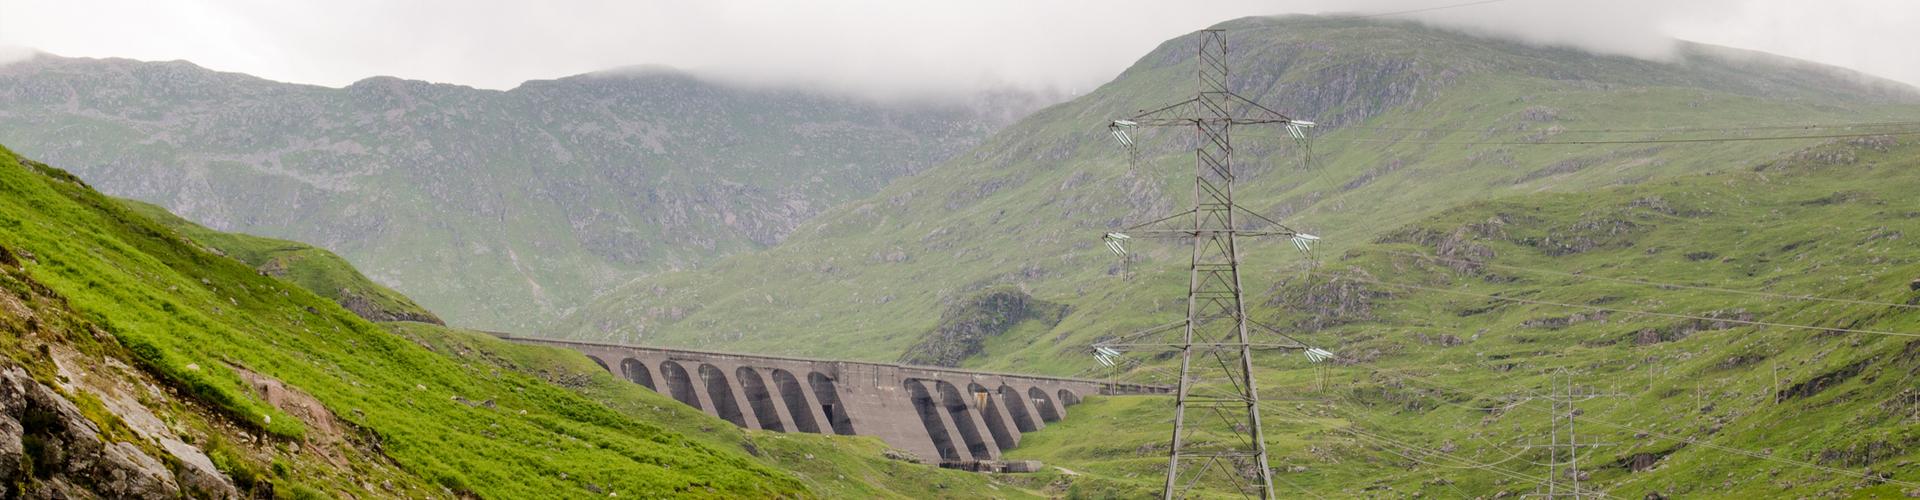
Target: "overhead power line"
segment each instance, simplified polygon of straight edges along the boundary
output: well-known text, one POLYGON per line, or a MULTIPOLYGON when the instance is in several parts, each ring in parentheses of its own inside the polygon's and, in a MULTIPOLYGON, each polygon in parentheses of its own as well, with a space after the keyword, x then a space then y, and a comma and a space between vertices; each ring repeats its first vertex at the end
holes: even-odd
POLYGON ((1786 300, 1812 301, 1895 308, 1920 309, 1920 305, 1838 298, 1834 298, 1755 291, 1661 282, 1631 278, 1601 276, 1545 269, 1516 266, 1434 256, 1420 253, 1384 250, 1383 253, 1412 257, 1433 261, 1475 265, 1581 279, 1604 281, 1645 286, 1738 294, 1786 300))
POLYGON ((1583 305, 1503 296, 1408 284, 1387 282, 1372 278, 1355 276, 1356 280, 1397 288, 1426 291, 1512 302, 1618 313, 1740 324, 1754 326, 1763 326, 1821 331, 1836 333, 1856 333, 1916 338, 1920 338, 1920 334, 1912 333, 1816 326, 1710 317, 1684 314, 1656 312, 1583 305))
MULTIPOLYGON (((1568 145, 1666 144, 1671 143, 1706 143, 1825 139, 1920 135, 1920 131, 1901 131, 1893 132, 1810 135, 1747 137, 1660 139, 1549 141, 1423 141, 1392 139, 1353 138, 1341 139, 1321 139, 1316 142, 1375 143, 1426 145, 1501 145, 1524 146, 1568 145)), ((1267 138, 1286 138, 1278 136, 1248 136, 1267 138)))
MULTIPOLYGON (((1655 436, 1668 440, 1684 442, 1688 444, 1763 460, 1851 476, 1874 481, 1878 481, 1910 487, 1920 487, 1920 482, 1907 481, 1813 463, 1777 457, 1769 454, 1718 444, 1689 437, 1676 436, 1655 430, 1614 423, 1590 417, 1583 417, 1583 422, 1593 423, 1627 431, 1655 436)), ((1404 370, 1370 367, 1373 372, 1386 371, 1401 375, 1404 379, 1421 382, 1432 388, 1451 391, 1480 398, 1491 398, 1492 396, 1472 390, 1459 388, 1437 382, 1424 377, 1408 373, 1404 370)), ((1522 407, 1535 411, 1541 411, 1536 408, 1522 407)))
MULTIPOLYGON (((1920 121, 1902 121, 1900 122, 1874 122, 1811 124, 1789 124, 1762 126, 1707 126, 1651 128, 1568 129, 1564 128, 1534 130, 1540 132, 1551 132, 1557 134, 1586 133, 1670 133, 1693 132, 1725 132, 1783 130, 1813 130, 1852 129, 1892 127, 1920 127, 1920 121)), ((1419 132, 1461 132, 1469 129, 1459 128, 1372 127, 1366 126, 1329 126, 1338 130, 1357 130, 1419 132)))
MULTIPOLYGON (((1378 445, 1386 445, 1425 455, 1426 459, 1382 447, 1385 451, 1419 463, 1435 467, 1450 468, 1465 468, 1483 470, 1512 479, 1530 482, 1544 487, 1550 482, 1548 479, 1500 467, 1495 464, 1486 463, 1398 440, 1387 436, 1348 427, 1332 427, 1331 430, 1349 435, 1378 445), (1434 462, 1442 460, 1449 461, 1457 465, 1448 465, 1434 462)), ((1266 410, 1287 415, 1297 419, 1311 419, 1316 417, 1268 402, 1260 406, 1266 410)), ((1615 498, 1603 492, 1594 492, 1606 498, 1615 498)))

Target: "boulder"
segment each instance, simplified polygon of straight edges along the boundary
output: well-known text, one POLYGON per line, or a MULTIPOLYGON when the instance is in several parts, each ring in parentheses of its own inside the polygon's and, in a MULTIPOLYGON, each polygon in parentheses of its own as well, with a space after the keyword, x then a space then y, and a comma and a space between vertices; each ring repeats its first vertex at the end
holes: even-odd
MULTIPOLYGON (((105 441, 97 425, 86 417, 72 401, 53 389, 36 381, 23 369, 12 367, 0 372, 0 478, 6 483, 8 497, 32 497, 179 498, 182 494, 179 484, 167 465, 131 443, 105 441), (29 437, 44 443, 30 461, 35 469, 31 475, 46 479, 37 481, 28 477, 22 467, 28 451, 23 445, 29 437)), ((224 496, 234 496, 229 488, 224 496)))

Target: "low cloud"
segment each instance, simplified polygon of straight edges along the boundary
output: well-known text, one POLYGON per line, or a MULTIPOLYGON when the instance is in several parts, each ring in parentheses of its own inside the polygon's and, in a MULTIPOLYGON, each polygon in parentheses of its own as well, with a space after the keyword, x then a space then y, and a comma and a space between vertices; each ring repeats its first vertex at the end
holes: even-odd
POLYGON ((21 47, 0 45, 0 66, 3 66, 33 58, 38 54, 32 49, 21 47))
MULTIPOLYGON (((150 2, 0 0, 0 45, 30 46, 60 55, 192 61, 208 67, 289 81, 340 86, 368 76, 385 75, 503 89, 528 81, 641 64, 665 65, 741 82, 828 87, 878 97, 957 95, 999 88, 1048 89, 1068 93, 1084 92, 1106 81, 1164 40, 1232 18, 1293 13, 1382 13, 1460 4, 1466 0, 1334 0, 1177 2, 1138 0, 908 2, 877 0, 678 2, 456 0, 259 2, 247 0, 194 0, 150 2)), ((1480 34, 1652 59, 1669 58, 1675 38, 1760 50, 1845 66, 1909 82, 1920 82, 1920 62, 1904 52, 1920 44, 1920 2, 1744 0, 1507 0, 1393 16, 1480 34)))

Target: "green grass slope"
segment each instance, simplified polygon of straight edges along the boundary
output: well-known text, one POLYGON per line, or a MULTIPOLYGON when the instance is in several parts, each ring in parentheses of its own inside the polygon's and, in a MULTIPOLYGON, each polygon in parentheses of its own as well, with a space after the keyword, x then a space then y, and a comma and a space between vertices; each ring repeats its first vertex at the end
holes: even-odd
POLYGON ((286 280, 313 293, 332 300, 369 321, 409 321, 442 324, 439 318, 407 297, 370 280, 343 259, 329 251, 298 242, 215 231, 183 219, 159 206, 132 200, 122 200, 132 211, 170 228, 188 240, 211 252, 237 259, 268 275, 286 280))
MULTIPOLYGON (((747 431, 628 382, 618 380, 576 352, 508 343, 490 335, 420 322, 371 323, 318 295, 343 288, 383 293, 395 304, 412 304, 404 296, 377 288, 333 255, 300 243, 207 231, 153 206, 104 197, 63 171, 0 152, 0 286, 1 351, 42 380, 59 381, 79 373, 117 373, 115 365, 146 374, 128 380, 174 388, 167 396, 139 400, 200 448, 247 494, 284 497, 347 496, 406 497, 473 495, 491 498, 626 497, 1025 498, 1044 495, 1045 478, 1002 478, 886 459, 886 447, 876 439, 747 431), (287 392, 310 395, 323 409, 286 404, 273 392, 256 391, 255 373, 279 383, 287 392), (287 273, 262 272, 277 261, 287 273)), ((131 434, 121 416, 96 403, 81 405, 111 439, 156 447, 131 434)), ((72 389, 84 403, 91 389, 72 389)))
MULTIPOLYGON (((1711 127, 1920 120, 1913 92, 1827 68, 1704 46, 1684 45, 1678 62, 1661 63, 1528 46, 1385 21, 1295 16, 1226 22, 1236 90, 1285 112, 1319 122, 1313 168, 1305 169, 1283 130, 1237 130, 1238 202, 1324 239, 1321 250, 1331 255, 1463 202, 1538 192, 1574 192, 1740 166, 1812 144, 1817 140, 1718 143, 1526 145, 1533 142, 1756 136, 1770 131, 1716 132, 1711 127), (1706 132, 1663 131, 1678 127, 1710 127, 1706 132), (1603 134, 1576 132, 1590 129, 1627 130, 1603 134)), ((1177 315, 1187 260, 1184 247, 1139 241, 1133 261, 1123 266, 1097 240, 1102 232, 1177 212, 1190 198, 1192 158, 1184 131, 1142 132, 1142 162, 1133 169, 1103 129, 1108 120, 1189 97, 1194 90, 1193 35, 1168 41, 1113 81, 1078 99, 1042 110, 995 135, 973 152, 820 215, 776 248, 721 260, 703 269, 651 276, 613 290, 542 334, 677 346, 883 360, 896 358, 936 324, 942 311, 980 290, 1000 285, 1023 285, 1036 299, 1068 305, 1072 313, 1052 327, 1012 332, 963 366, 1070 374, 1095 366, 1085 347, 1093 338, 1161 324, 1177 315)), ((1249 287, 1263 289, 1290 275, 1276 271, 1302 260, 1286 241, 1246 244, 1249 287)))
MULTIPOLYGON (((261 398, 243 377, 243 370, 273 378, 320 401, 346 428, 358 430, 406 474, 450 490, 506 499, 613 493, 728 497, 799 496, 809 491, 801 480, 754 459, 621 414, 564 389, 526 375, 480 371, 396 337, 327 300, 182 241, 173 231, 88 188, 73 176, 0 150, 0 245, 21 258, 20 277, 71 307, 107 343, 124 349, 131 363, 270 443, 298 450, 300 443, 323 441, 327 431, 261 398)), ((293 468, 324 466, 324 460, 295 452, 293 468)), ((315 485, 344 495, 358 484, 315 485)), ((235 469, 268 470, 270 463, 235 469)))
MULTIPOLYGON (((1471 203, 1393 229, 1260 296, 1261 320, 1288 326, 1343 355, 1330 366, 1311 367, 1296 355, 1269 354, 1259 358, 1268 435, 1282 495, 1306 491, 1325 497, 1495 497, 1540 492, 1550 458, 1538 446, 1552 439, 1553 383, 1571 383, 1593 397, 1578 402, 1578 431, 1584 487, 1617 498, 1890 498, 1920 496, 1920 249, 1909 242, 1920 226, 1920 141, 1878 138, 1845 141, 1727 170, 1574 193, 1544 193, 1471 203)), ((1100 477, 1106 488, 1157 489, 1170 426, 1164 398, 1092 398, 1075 409, 1075 418, 1028 436, 1010 456, 1042 459, 1100 477)))

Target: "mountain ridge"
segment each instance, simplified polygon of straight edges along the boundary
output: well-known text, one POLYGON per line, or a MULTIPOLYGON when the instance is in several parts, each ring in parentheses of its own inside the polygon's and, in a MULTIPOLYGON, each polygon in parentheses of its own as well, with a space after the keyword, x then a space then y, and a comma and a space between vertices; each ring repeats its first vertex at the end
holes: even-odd
MULTIPOLYGON (((990 137, 969 153, 810 220, 779 246, 730 257, 696 271, 650 275, 604 295, 542 334, 693 347, 801 354, 828 352, 871 360, 897 357, 913 333, 929 330, 941 310, 973 290, 1001 284, 1030 285, 1036 298, 1069 304, 1074 313, 1044 335, 1002 340, 965 366, 1069 371, 1088 367, 1090 359, 1073 353, 1078 338, 1161 324, 1143 316, 1171 312, 1148 290, 1178 290, 1166 262, 1185 262, 1175 253, 1146 242, 1122 267, 1095 240, 1099 233, 1173 213, 1191 162, 1190 144, 1176 133, 1139 132, 1140 168, 1132 168, 1103 128, 1107 121, 1158 104, 1180 101, 1191 86, 1191 34, 1167 42, 1092 94, 1046 108, 990 137), (1102 280, 1152 270, 1122 290, 1102 280)), ((1279 133, 1239 132, 1240 202, 1309 233, 1332 237, 1320 244, 1330 253, 1372 238, 1372 233, 1473 198, 1506 196, 1539 190, 1567 191, 1728 168, 1814 144, 1815 139, 1689 145, 1643 144, 1528 147, 1524 142, 1580 141, 1584 129, 1626 129, 1631 140, 1661 137, 1661 128, 1860 122, 1915 121, 1920 114, 1906 93, 1848 84, 1821 71, 1793 70, 1776 75, 1746 76, 1767 67, 1719 62, 1697 68, 1531 46, 1403 23, 1294 16, 1227 21, 1235 90, 1275 109, 1324 124, 1315 134, 1315 167, 1297 171, 1302 155, 1279 133)), ((1290 250, 1254 249, 1249 262, 1276 267, 1290 259, 1290 250)))
POLYGON ((69 167, 109 193, 158 204, 208 227, 314 243, 346 257, 376 280, 406 293, 456 324, 514 330, 557 316, 601 289, 632 275, 697 265, 717 255, 771 244, 819 210, 972 145, 1014 110, 1034 103, 1012 98, 969 104, 886 104, 805 90, 751 89, 717 83, 679 72, 641 76, 599 73, 535 81, 504 91, 375 76, 341 88, 279 83, 242 74, 211 71, 186 62, 153 63, 44 57, 0 67, 0 116, 14 125, 0 131, 0 141, 69 167))

